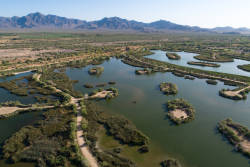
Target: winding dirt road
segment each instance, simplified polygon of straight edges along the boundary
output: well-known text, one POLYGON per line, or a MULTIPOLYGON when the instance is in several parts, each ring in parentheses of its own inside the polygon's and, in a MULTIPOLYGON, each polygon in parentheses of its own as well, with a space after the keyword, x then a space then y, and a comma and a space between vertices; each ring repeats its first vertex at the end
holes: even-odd
MULTIPOLYGON (((80 149, 83 156, 87 161, 89 167, 98 167, 98 164, 95 158, 90 151, 83 136, 83 131, 81 125, 82 120, 83 118, 81 114, 81 106, 79 105, 79 101, 83 99, 81 98, 77 98, 73 97, 69 94, 67 95, 69 95, 71 99, 69 103, 70 104, 75 104, 77 108, 77 116, 76 120, 77 124, 76 139, 80 149)), ((59 89, 54 86, 52 86, 55 90, 57 92, 63 92, 63 91, 59 89)), ((37 80, 40 80, 41 75, 39 73, 36 77, 37 80)))
POLYGON ((87 145, 84 139, 83 135, 83 131, 81 126, 82 118, 83 120, 81 113, 80 115, 80 111, 78 109, 77 120, 77 133, 76 133, 78 145, 79 145, 81 152, 84 157, 88 162, 89 167, 98 167, 98 164, 95 158, 91 153, 89 150, 87 145))

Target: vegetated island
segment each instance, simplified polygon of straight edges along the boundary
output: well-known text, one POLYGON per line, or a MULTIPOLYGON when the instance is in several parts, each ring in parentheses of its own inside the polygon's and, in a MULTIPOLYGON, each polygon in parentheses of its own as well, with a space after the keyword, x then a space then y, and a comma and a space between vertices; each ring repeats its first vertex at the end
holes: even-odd
POLYGON ((239 65, 236 67, 244 71, 249 72, 250 72, 250 64, 247 64, 243 65, 239 65))
POLYGON ((104 87, 108 84, 104 83, 99 83, 95 85, 97 86, 95 87, 104 87))
POLYGON ((209 79, 205 81, 207 82, 205 83, 212 85, 217 85, 219 83, 215 80, 209 79))
POLYGON ((19 96, 28 96, 28 90, 26 86, 26 83, 24 82, 19 82, 25 79, 23 78, 17 78, 19 79, 15 79, 10 81, 0 82, 0 88, 6 89, 7 90, 11 93, 19 96))
POLYGON ((192 80, 196 80, 194 79, 196 78, 188 75, 186 75, 185 74, 184 79, 192 80))
POLYGON ((192 121, 195 117, 195 108, 194 110, 193 106, 183 99, 174 99, 176 100, 171 100, 167 102, 168 116, 172 121, 178 125, 184 123, 186 123, 192 121))
POLYGON ((197 78, 204 79, 204 78, 218 80, 227 83, 233 84, 237 86, 244 85, 244 86, 248 85, 248 82, 250 82, 250 78, 246 76, 242 76, 231 74, 221 73, 219 72, 209 71, 193 68, 180 66, 166 62, 158 61, 160 60, 155 60, 144 57, 143 58, 144 54, 138 54, 138 56, 134 57, 136 56, 123 55, 123 59, 122 62, 129 65, 137 67, 148 68, 157 69, 157 71, 162 72, 171 72, 175 75, 179 77, 183 77, 186 75, 192 76, 197 78))
POLYGON ((160 89, 164 94, 169 95, 176 95, 178 93, 178 89, 176 84, 163 82, 160 84, 160 89))
MULTIPOLYGON (((146 68, 158 69, 160 71, 167 71, 172 72, 173 75, 180 77, 190 76, 202 79, 209 79, 218 80, 224 82, 225 85, 238 86, 242 86, 246 87, 249 86, 250 78, 246 76, 242 76, 231 74, 222 73, 197 69, 188 67, 184 67, 168 63, 169 62, 164 62, 143 57, 143 55, 139 55, 135 57, 124 55, 123 56, 123 60, 121 61, 132 66, 146 68)), ((227 95, 224 95, 224 90, 221 90, 219 94, 224 97, 227 97, 227 95)), ((231 94, 230 96, 227 98, 231 98, 231 94)), ((190 79, 186 77, 185 79, 190 79)), ((244 91, 246 93, 247 91, 248 90, 244 91)))
POLYGON ((236 150, 242 153, 250 158, 250 131, 248 128, 241 125, 232 121, 232 119, 227 119, 220 122, 217 127, 220 133, 224 135, 228 140, 229 142, 235 146, 236 150))
POLYGON ((96 90, 95 90, 88 95, 88 99, 111 99, 117 96, 118 96, 119 92, 118 93, 118 89, 111 87, 112 88, 104 89, 100 88, 96 90))
POLYGON ((181 167, 181 166, 178 160, 172 159, 169 159, 165 160, 160 163, 161 167, 181 167))
POLYGON ((86 88, 94 88, 94 85, 87 83, 86 82, 83 86, 86 88))
POLYGON ((223 97, 228 98, 234 100, 239 100, 246 99, 247 97, 247 95, 250 90, 250 86, 246 87, 240 88, 237 88, 233 90, 227 89, 223 89, 219 91, 219 95, 223 97))
POLYGON ((218 64, 205 62, 198 61, 200 62, 192 61, 188 61, 190 62, 186 62, 188 63, 186 64, 199 66, 206 67, 216 67, 217 68, 221 66, 218 64))
MULTIPOLYGON (((90 88, 99 87, 103 87, 107 86, 107 83, 99 83, 94 86, 94 85, 89 83, 85 83, 83 86, 86 88, 90 88)), ((108 84, 110 85, 114 85, 117 83, 114 81, 109 81, 108 84)))
POLYGON ((94 67, 93 67, 88 70, 88 73, 91 75, 101 75, 104 70, 104 67, 98 66, 94 67))
POLYGON ((233 58, 228 57, 224 56, 221 56, 213 54, 213 55, 204 54, 202 55, 194 56, 195 59, 203 61, 214 62, 234 62, 233 58))
MULTIPOLYGON (((86 134, 84 136, 88 142, 89 147, 91 152, 96 156, 100 164, 104 164, 111 167, 119 166, 136 167, 135 163, 130 159, 131 157, 122 152, 126 150, 121 149, 121 147, 130 146, 129 148, 124 148, 128 151, 143 153, 141 151, 142 149, 148 151, 149 138, 136 128, 136 126, 130 121, 122 116, 110 114, 101 110, 97 108, 95 103, 91 101, 87 100, 85 101, 87 113, 84 120, 82 124, 83 129, 86 134), (101 147, 97 149, 97 145, 100 139, 103 135, 105 136, 107 135, 113 138, 112 140, 118 141, 119 145, 118 147, 112 148, 108 150, 104 149, 101 147), (134 147, 137 148, 141 148, 138 150, 129 150, 134 147), (100 132, 102 128, 105 132, 101 133, 100 132)), ((109 142, 108 140, 104 143, 109 142)))
POLYGON ((111 85, 115 85, 117 83, 114 81, 109 81, 108 84, 111 85))
POLYGON ((166 53, 166 57, 167 55, 168 59, 175 60, 180 60, 181 58, 182 57, 175 53, 166 53))
POLYGON ((145 69, 141 69, 135 70, 135 73, 138 75, 146 75, 144 74, 148 75, 153 73, 154 71, 152 69, 148 68, 143 68, 145 69))

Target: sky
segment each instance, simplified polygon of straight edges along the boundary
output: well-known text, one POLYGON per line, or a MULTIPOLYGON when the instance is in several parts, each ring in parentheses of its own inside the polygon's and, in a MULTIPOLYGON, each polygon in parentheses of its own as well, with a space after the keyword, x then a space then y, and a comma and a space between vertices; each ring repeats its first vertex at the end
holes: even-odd
POLYGON ((159 20, 167 20, 178 24, 194 26, 199 26, 205 28, 209 28, 227 26, 231 26, 236 28, 241 27, 246 27, 250 28, 250 23, 249 19, 250 15, 250 0, 0 0, 0 16, 8 17, 15 16, 23 16, 29 13, 39 12, 45 14, 52 14, 71 18, 75 18, 89 21, 101 19, 104 17, 113 17, 115 16, 131 20, 146 22, 151 22, 159 20))

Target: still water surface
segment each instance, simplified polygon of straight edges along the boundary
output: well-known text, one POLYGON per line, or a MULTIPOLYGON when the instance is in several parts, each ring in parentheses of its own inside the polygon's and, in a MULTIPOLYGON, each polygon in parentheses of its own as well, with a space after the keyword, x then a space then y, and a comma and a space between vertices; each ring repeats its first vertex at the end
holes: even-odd
POLYGON ((119 89, 119 96, 109 102, 101 101, 100 104, 106 110, 123 115, 134 122, 139 129, 149 136, 152 142, 162 148, 164 152, 180 160, 187 167, 244 167, 249 166, 249 160, 240 154, 233 151, 233 147, 225 141, 221 135, 217 133, 216 126, 218 122, 229 117, 238 122, 250 128, 250 100, 242 101, 234 101, 220 97, 217 92, 223 88, 232 88, 234 87, 224 85, 220 82, 217 86, 207 85, 203 79, 187 80, 175 76, 170 73, 158 73, 148 76, 139 76, 134 73, 136 68, 123 64, 120 60, 113 59, 102 64, 105 69, 103 74, 98 77, 88 75, 87 71, 91 66, 80 69, 73 69, 69 68, 65 71, 70 78, 80 82, 75 85, 75 89, 84 93, 92 90, 83 87, 84 83, 96 84, 99 83, 105 83, 109 81, 115 81, 118 83, 114 86, 119 89), (193 122, 180 126, 174 126, 166 117, 166 112, 165 103, 169 100, 175 98, 183 98, 189 101, 196 109, 196 118, 193 122), (160 92, 158 87, 161 82, 171 82, 177 84, 179 91, 178 96, 165 96, 160 92), (136 104, 131 102, 136 101, 136 104))
MULTIPOLYGON (((223 85, 220 81, 216 86, 206 84, 204 79, 187 80, 175 76, 170 73, 157 73, 147 76, 137 76, 134 72, 137 68, 124 64, 120 60, 114 59, 109 60, 101 64, 105 69, 102 75, 98 77, 88 75, 88 70, 91 66, 83 68, 67 68, 66 73, 71 79, 80 81, 73 87, 81 92, 86 93, 92 90, 83 87, 84 83, 96 84, 101 83, 106 83, 109 81, 116 81, 116 86, 119 90, 119 96, 111 101, 100 101, 99 104, 106 110, 126 116, 129 119, 144 133, 149 136, 152 142, 159 147, 166 153, 180 160, 182 164, 186 167, 245 167, 249 166, 249 160, 240 154, 233 151, 233 146, 229 144, 223 138, 216 130, 216 126, 218 122, 229 117, 238 122, 250 128, 250 97, 244 101, 234 101, 220 97, 217 92, 223 88, 235 88, 223 85), (196 109, 196 117, 194 121, 180 126, 175 126, 167 119, 165 103, 169 100, 176 98, 183 98, 189 101, 196 109), (165 96, 160 92, 158 87, 161 82, 171 82, 177 84, 179 91, 176 96, 165 96), (131 102, 136 101, 136 104, 131 102)), ((21 115, 5 120, 0 120, 0 143, 24 125, 28 124, 39 117, 39 113, 29 113, 21 115)), ((0 96, 6 96, 1 94, 0 96)))
POLYGON ((179 60, 171 60, 167 58, 166 53, 165 51, 157 50, 156 50, 151 52, 153 52, 153 54, 145 57, 149 58, 162 61, 171 63, 172 64, 189 67, 212 71, 227 73, 232 74, 242 75, 246 76, 250 76, 250 72, 247 72, 237 68, 238 65, 250 64, 250 62, 248 61, 236 59, 234 59, 234 62, 227 62, 221 63, 215 62, 216 64, 220 64, 221 66, 217 68, 215 67, 204 67, 191 65, 187 64, 187 62, 192 61, 200 61, 196 59, 193 57, 198 55, 194 53, 180 52, 170 52, 172 53, 176 53, 181 56, 181 59, 179 60))

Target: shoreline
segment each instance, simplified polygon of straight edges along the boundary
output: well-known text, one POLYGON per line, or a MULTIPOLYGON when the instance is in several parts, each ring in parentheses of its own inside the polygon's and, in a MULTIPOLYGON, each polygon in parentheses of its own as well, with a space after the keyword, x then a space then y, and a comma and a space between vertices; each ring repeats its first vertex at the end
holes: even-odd
POLYGON ((34 70, 26 70, 28 71, 24 71, 12 73, 15 75, 17 75, 25 73, 32 72, 34 70))

